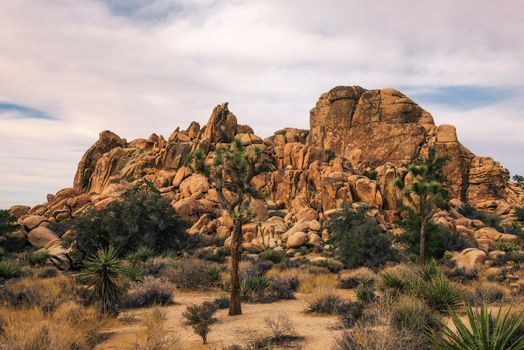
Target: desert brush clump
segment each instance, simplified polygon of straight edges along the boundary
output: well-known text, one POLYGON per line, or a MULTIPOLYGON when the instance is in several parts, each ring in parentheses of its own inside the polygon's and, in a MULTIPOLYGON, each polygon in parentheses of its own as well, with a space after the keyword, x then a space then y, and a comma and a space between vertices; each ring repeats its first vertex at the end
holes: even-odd
POLYGON ((21 266, 20 265, 17 261, 9 260, 0 260, 0 279, 9 279, 21 276, 22 272, 21 266))
POLYGON ((203 344, 206 344, 208 334, 211 330, 211 324, 215 322, 214 314, 218 311, 218 305, 213 301, 206 301, 201 304, 191 304, 187 306, 185 312, 184 310, 183 316, 193 328, 194 332, 202 338, 203 344))
POLYGON ((166 329, 166 316, 165 312, 158 308, 154 308, 143 316, 142 323, 142 328, 139 334, 143 340, 139 343, 135 344, 134 350, 176 350, 181 349, 178 337, 166 329))
POLYGON ((330 233, 329 243, 335 246, 342 262, 349 268, 353 268, 361 266, 372 267, 377 267, 389 261, 395 260, 396 256, 395 252, 392 248, 392 243, 390 235, 382 231, 375 219, 367 214, 369 207, 363 206, 354 210, 346 204, 340 212, 335 214, 326 221, 325 226, 330 233))
POLYGON ((372 280, 376 282, 377 278, 377 274, 372 270, 365 267, 361 267, 353 270, 345 271, 339 273, 339 280, 338 287, 344 289, 352 289, 357 287, 362 281, 367 280, 372 280))
POLYGON ((432 331, 437 330, 440 326, 439 318, 438 314, 422 301, 411 296, 403 296, 393 304, 391 311, 390 322, 391 328, 399 332, 405 332, 422 336, 432 331))
POLYGON ((271 315, 264 317, 264 323, 268 327, 272 334, 272 338, 278 342, 282 340, 287 337, 295 335, 295 329, 293 323, 290 318, 286 315, 281 313, 271 315))
POLYGON ((161 278, 150 277, 145 278, 143 281, 133 283, 122 297, 122 306, 129 308, 146 307, 154 305, 168 305, 173 303, 173 293, 175 288, 173 284, 166 280, 161 278))
POLYGON ((214 282, 209 272, 209 264, 202 260, 194 258, 183 258, 176 261, 175 266, 164 270, 163 275, 169 280, 174 283, 177 287, 186 289, 203 288, 210 288, 214 282))
POLYGON ((159 252, 164 249, 181 249, 187 235, 184 230, 187 225, 182 221, 168 200, 163 198, 158 191, 146 180, 142 185, 138 185, 124 193, 120 200, 115 201, 100 210, 90 209, 84 211, 73 220, 72 228, 73 236, 71 240, 74 242, 73 246, 84 258, 95 254, 100 247, 107 249, 111 245, 117 253, 118 257, 122 257, 132 253, 130 257, 144 259, 144 253, 150 254, 149 249, 159 252), (137 249, 140 254, 136 254, 137 249))
POLYGON ((319 289, 314 293, 306 299, 307 306, 306 308, 306 312, 313 313, 336 314, 343 303, 342 298, 335 294, 333 290, 327 289, 319 289))

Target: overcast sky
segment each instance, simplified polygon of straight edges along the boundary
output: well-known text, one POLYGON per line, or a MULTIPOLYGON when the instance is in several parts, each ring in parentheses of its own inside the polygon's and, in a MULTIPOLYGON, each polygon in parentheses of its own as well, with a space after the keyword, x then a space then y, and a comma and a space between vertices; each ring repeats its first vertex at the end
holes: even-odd
POLYGON ((205 124, 215 104, 227 101, 241 123, 250 124, 258 135, 267 136, 277 129, 288 126, 308 128, 309 111, 322 93, 338 85, 358 85, 370 89, 392 87, 401 90, 432 113, 437 124, 454 124, 463 144, 479 155, 488 155, 498 160, 513 173, 524 173, 524 2, 517 0, 486 1, 482 0, 392 1, 302 1, 109 0, 0 0, 0 208, 20 203, 34 205, 45 201, 45 195, 71 185, 76 167, 84 151, 97 139, 99 131, 109 129, 128 139, 148 136, 154 132, 168 136, 178 126, 185 128, 193 119, 205 124))

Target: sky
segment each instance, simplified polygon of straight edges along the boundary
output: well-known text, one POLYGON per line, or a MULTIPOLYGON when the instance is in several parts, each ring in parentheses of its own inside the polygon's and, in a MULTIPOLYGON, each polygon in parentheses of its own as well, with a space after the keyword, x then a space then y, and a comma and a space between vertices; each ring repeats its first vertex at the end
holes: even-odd
POLYGON ((254 1, 172 0, 0 0, 0 209, 16 204, 33 205, 44 202, 46 194, 71 186, 78 162, 87 148, 97 140, 99 131, 108 129, 129 140, 148 136, 154 132, 168 137, 177 126, 185 128, 194 120, 205 124, 214 105, 227 101, 240 123, 251 125, 257 134, 266 137, 282 127, 309 128, 309 111, 321 94, 338 85, 359 85, 368 89, 395 88, 405 93, 433 115, 436 124, 455 124, 460 141, 477 155, 490 155, 513 173, 524 173, 524 2, 517 0, 486 1, 482 0, 373 1, 333 0, 314 1, 276 0, 254 1))

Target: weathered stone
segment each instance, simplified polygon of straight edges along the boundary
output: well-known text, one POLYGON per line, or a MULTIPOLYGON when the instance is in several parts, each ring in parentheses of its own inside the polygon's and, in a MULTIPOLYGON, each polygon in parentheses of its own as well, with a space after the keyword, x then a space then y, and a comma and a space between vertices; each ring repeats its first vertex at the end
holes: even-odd
POLYGON ((28 236, 28 240, 34 248, 44 248, 54 241, 59 240, 59 237, 52 231, 46 227, 37 227, 29 232, 28 236))
POLYGON ((302 246, 306 243, 307 239, 307 234, 304 232, 298 231, 300 232, 295 232, 288 237, 287 242, 286 244, 287 248, 298 248, 302 246))
POLYGON ((17 218, 17 219, 28 213, 31 208, 29 206, 19 205, 13 205, 15 206, 11 206, 9 210, 10 214, 17 218))
POLYGON ((27 217, 22 221, 23 225, 27 231, 30 231, 37 227, 42 223, 49 220, 45 217, 40 215, 32 215, 27 217))

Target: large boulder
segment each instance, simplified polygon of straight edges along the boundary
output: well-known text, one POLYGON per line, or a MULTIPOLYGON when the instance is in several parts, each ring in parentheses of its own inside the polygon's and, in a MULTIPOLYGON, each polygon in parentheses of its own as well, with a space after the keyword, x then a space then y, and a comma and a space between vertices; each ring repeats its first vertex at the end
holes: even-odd
POLYGON ((11 206, 9 210, 10 214, 17 218, 17 219, 28 213, 31 208, 29 206, 19 205, 13 205, 15 206, 11 206))
POLYGON ((28 235, 28 239, 32 246, 36 248, 44 248, 48 246, 52 242, 56 241, 60 239, 53 231, 46 227, 41 226, 34 229, 30 231, 28 235))
POLYGON ((308 238, 307 234, 304 232, 299 231, 292 234, 288 237, 287 242, 286 244, 287 248, 298 248, 302 246, 307 242, 308 238))
POLYGON ((48 218, 45 217, 40 215, 30 215, 23 220, 22 223, 24 227, 27 231, 30 231, 37 227, 44 222, 48 221, 48 218))

